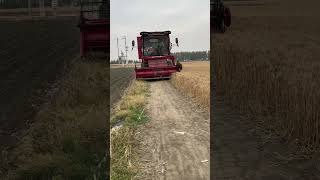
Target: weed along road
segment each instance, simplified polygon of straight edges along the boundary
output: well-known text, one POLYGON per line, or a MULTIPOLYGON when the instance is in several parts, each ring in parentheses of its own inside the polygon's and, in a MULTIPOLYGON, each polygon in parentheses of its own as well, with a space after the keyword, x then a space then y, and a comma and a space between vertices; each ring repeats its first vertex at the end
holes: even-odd
POLYGON ((168 81, 149 81, 150 89, 150 96, 148 97, 146 109, 150 119, 146 124, 139 129, 139 134, 142 144, 138 154, 142 168, 142 173, 140 179, 182 179, 186 180, 203 179, 209 179, 210 156, 209 149, 210 134, 209 131, 209 112, 200 110, 197 105, 192 102, 183 95, 168 81))

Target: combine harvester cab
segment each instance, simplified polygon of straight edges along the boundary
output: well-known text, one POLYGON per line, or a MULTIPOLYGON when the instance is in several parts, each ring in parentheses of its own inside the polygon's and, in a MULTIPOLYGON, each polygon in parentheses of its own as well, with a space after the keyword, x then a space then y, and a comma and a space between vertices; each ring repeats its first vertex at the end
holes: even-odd
MULTIPOLYGON (((175 57, 171 55, 170 51, 173 43, 170 43, 170 36, 169 38, 170 31, 165 31, 161 32, 141 32, 139 37, 137 37, 138 50, 138 54, 141 66, 140 68, 135 65, 135 75, 136 79, 146 79, 144 80, 153 79, 169 79, 173 73, 178 72, 182 69, 182 65, 178 62, 176 62, 175 57)), ((135 41, 132 41, 132 49, 135 45, 135 41)), ((176 37, 176 44, 178 47, 178 40, 176 37)))
POLYGON ((107 53, 109 49, 109 35, 110 31, 109 20, 109 12, 110 8, 108 0, 93 1, 95 0, 82 0, 80 3, 80 17, 78 26, 80 29, 80 53, 81 57, 86 57, 89 52, 100 52, 107 53))

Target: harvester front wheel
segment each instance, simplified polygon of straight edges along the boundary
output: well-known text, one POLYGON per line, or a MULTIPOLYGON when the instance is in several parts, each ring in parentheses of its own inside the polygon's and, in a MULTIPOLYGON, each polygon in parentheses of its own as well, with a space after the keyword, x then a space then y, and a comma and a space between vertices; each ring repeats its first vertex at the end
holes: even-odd
POLYGON ((231 12, 229 8, 225 8, 224 13, 224 17, 225 25, 228 27, 230 27, 231 23, 231 12))
POLYGON ((222 19, 220 25, 220 29, 221 33, 224 33, 226 30, 224 19, 222 19))
POLYGON ((182 69, 182 64, 179 62, 177 62, 177 69, 179 73, 182 69))

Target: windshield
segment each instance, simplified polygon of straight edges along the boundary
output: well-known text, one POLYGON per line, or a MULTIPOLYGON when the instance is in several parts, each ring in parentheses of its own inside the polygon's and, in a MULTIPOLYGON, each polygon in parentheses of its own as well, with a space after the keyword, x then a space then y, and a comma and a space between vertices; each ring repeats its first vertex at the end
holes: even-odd
POLYGON ((143 55, 146 56, 158 56, 169 55, 169 37, 167 36, 148 36, 143 38, 143 55))

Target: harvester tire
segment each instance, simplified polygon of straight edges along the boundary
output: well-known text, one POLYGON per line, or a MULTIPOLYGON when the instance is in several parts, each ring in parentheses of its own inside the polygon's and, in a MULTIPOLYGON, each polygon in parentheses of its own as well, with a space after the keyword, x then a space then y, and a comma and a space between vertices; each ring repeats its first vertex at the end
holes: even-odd
POLYGON ((226 26, 229 27, 230 27, 231 23, 231 12, 229 8, 225 8, 224 13, 224 21, 226 26))
POLYGON ((224 33, 226 31, 224 19, 222 19, 220 25, 219 29, 220 28, 221 33, 224 33))
POLYGON ((179 61, 177 64, 178 69, 177 69, 179 73, 182 69, 182 65, 179 61))

